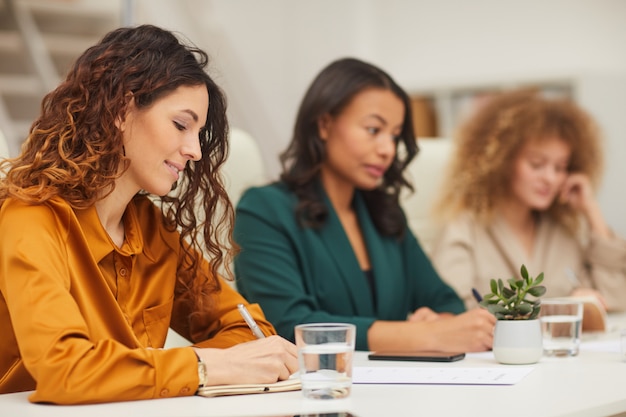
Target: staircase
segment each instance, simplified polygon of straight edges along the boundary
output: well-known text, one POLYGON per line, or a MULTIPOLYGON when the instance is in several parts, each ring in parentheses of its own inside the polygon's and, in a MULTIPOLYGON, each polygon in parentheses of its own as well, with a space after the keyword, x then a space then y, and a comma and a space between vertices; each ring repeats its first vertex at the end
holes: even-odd
POLYGON ((0 0, 0 133, 7 139, 10 156, 17 156, 22 142, 26 137, 31 124, 39 114, 41 101, 44 95, 55 87, 64 76, 74 61, 84 50, 98 41, 105 33, 121 25, 122 0, 0 0))

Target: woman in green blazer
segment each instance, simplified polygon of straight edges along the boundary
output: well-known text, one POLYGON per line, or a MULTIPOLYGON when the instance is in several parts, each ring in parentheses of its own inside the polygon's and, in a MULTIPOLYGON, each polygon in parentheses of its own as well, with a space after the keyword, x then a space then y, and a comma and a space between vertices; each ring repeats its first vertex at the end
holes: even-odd
POLYGON ((403 170, 418 151, 411 119, 410 102, 406 93, 382 70, 359 60, 348 58, 333 62, 320 73, 309 88, 300 107, 291 144, 281 156, 283 171, 280 182, 247 190, 237 206, 234 236, 242 251, 234 261, 238 288, 249 301, 260 303, 266 315, 282 336, 293 340, 295 324, 310 322, 348 322, 357 325, 357 350, 418 350, 479 351, 491 348, 494 317, 483 309, 464 312, 463 303, 454 291, 440 279, 408 227, 398 199, 401 187, 411 187, 403 176, 403 170))

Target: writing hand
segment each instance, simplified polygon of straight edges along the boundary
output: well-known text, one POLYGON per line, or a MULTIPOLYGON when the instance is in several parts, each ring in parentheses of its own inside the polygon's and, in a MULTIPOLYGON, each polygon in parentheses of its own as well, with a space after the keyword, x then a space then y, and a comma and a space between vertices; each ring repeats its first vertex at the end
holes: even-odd
POLYGON ((194 348, 196 352, 205 362, 210 385, 252 383, 270 383, 286 379, 298 370, 297 351, 294 344, 278 336, 269 336, 265 338, 239 344, 226 349, 202 348, 194 348))
POLYGON ((493 332, 496 321, 495 316, 483 308, 475 308, 461 314, 447 318, 443 318, 433 325, 433 331, 438 333, 436 339, 441 344, 438 349, 450 351, 477 352, 492 349, 493 339, 493 332))

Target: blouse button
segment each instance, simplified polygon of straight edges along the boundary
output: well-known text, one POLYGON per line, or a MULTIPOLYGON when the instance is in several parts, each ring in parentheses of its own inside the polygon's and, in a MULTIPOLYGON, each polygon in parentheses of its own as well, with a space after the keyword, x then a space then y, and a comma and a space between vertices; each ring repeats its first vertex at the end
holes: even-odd
POLYGON ((183 387, 182 389, 181 387, 180 394, 185 395, 189 393, 190 391, 191 390, 187 387, 183 387))
POLYGON ((170 391, 166 388, 165 388, 161 390, 160 395, 163 397, 168 396, 169 392, 170 391))
POLYGON ((125 268, 121 268, 119 271, 120 275, 124 277, 125 275, 126 277, 127 269, 125 268))

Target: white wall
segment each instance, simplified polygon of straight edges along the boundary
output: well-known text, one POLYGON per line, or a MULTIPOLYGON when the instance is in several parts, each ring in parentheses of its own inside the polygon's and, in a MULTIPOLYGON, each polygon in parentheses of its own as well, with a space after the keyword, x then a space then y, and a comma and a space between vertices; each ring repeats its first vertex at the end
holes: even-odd
POLYGON ((183 32, 209 52, 215 61, 215 73, 228 95, 231 123, 248 131, 261 142, 270 175, 278 174, 278 153, 286 146, 301 96, 316 73, 331 60, 341 56, 354 55, 374 59, 374 53, 366 53, 372 43, 365 37, 375 35, 369 30, 368 17, 372 10, 371 0, 262 0, 190 0, 173 2, 166 0, 144 0, 138 2, 138 23, 150 22, 183 32))
POLYGON ((490 78, 542 76, 575 74, 588 71, 626 71, 626 2, 619 0, 539 0, 517 1, 488 0, 458 1, 414 1, 392 0, 386 3, 397 6, 392 9, 376 2, 377 13, 386 24, 379 31, 378 58, 407 86, 427 86, 434 81, 439 82, 450 81, 455 82, 476 79, 486 80, 490 78))
MULTIPOLYGON (((215 61, 213 71, 228 95, 232 124, 248 131, 261 143, 269 172, 274 176, 279 172, 277 155, 286 146, 300 99, 315 74, 333 59, 350 55, 371 61, 390 72, 407 90, 417 91, 440 86, 541 78, 615 75, 626 78, 626 1, 622 0, 349 0, 138 0, 138 22, 146 21, 182 31, 211 54, 215 61)), ((626 167, 620 162, 626 158, 626 125, 614 115, 626 112, 625 100, 616 96, 605 100, 592 92, 585 92, 591 102, 614 107, 613 115, 595 115, 610 129, 607 181, 600 198, 610 221, 622 235, 626 235, 626 194, 620 191, 626 167)))

